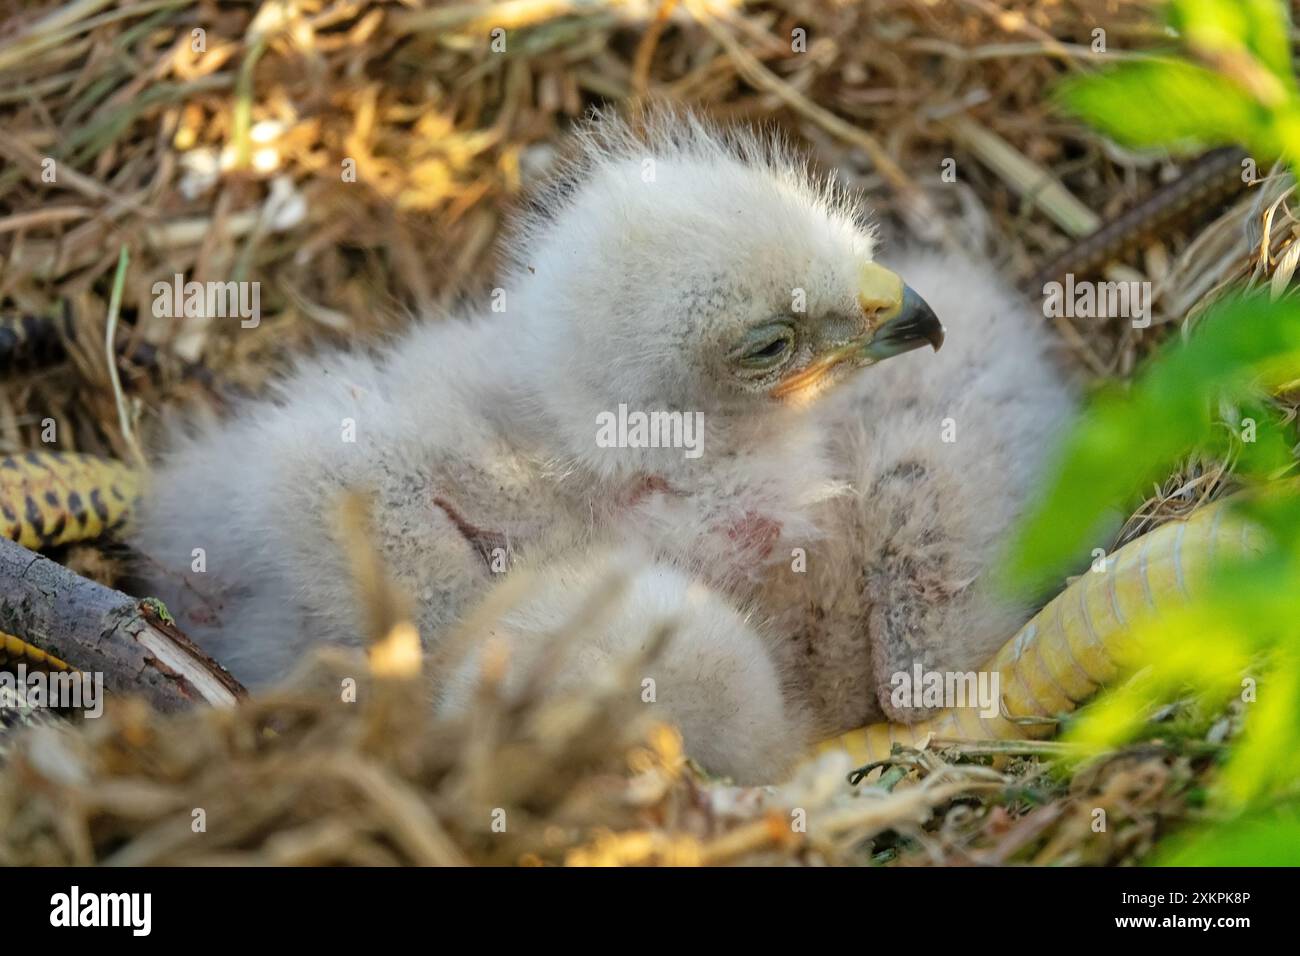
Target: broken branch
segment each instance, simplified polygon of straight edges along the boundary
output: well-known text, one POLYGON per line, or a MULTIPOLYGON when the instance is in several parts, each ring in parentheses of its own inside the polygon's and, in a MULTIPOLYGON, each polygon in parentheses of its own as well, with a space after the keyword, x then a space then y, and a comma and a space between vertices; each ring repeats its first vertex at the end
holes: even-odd
POLYGON ((53 561, 8 540, 0 539, 0 631, 7 631, 84 671, 103 673, 105 686, 113 693, 141 695, 160 711, 177 711, 198 702, 230 706, 246 691, 233 677, 166 619, 156 602, 142 601, 84 578, 53 561))

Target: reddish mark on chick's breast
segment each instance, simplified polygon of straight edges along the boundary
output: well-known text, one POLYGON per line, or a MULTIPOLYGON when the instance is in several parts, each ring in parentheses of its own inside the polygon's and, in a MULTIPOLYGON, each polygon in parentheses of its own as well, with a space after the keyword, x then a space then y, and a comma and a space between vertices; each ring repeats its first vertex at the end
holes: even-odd
POLYGON ((478 553, 491 571, 494 553, 499 549, 503 552, 509 547, 506 534, 477 526, 470 522, 452 505, 444 498, 438 496, 433 498, 433 503, 449 518, 462 536, 478 553))
POLYGON ((654 494, 661 494, 679 496, 680 492, 673 489, 663 477, 656 475, 644 475, 633 486, 626 499, 626 507, 634 507, 654 494))
MULTIPOLYGON (((710 534, 724 533, 735 546, 737 555, 745 560, 759 562, 766 560, 773 552, 782 532, 782 524, 756 511, 747 511, 737 520, 707 526, 710 534)), ((634 484, 623 500, 625 508, 634 508, 657 494, 679 498, 689 497, 681 491, 672 487, 664 478, 654 475, 645 475, 634 484)))
POLYGON ((728 536, 738 547, 744 553, 760 560, 770 557, 780 536, 782 528, 780 523, 764 515, 750 511, 724 528, 728 536))

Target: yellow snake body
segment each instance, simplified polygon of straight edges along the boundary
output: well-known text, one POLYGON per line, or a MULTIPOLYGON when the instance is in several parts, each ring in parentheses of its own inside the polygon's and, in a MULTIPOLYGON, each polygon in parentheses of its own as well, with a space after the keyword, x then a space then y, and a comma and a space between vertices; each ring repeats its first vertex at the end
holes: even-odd
POLYGON ((895 743, 916 747, 929 738, 972 740, 1016 740, 1050 736, 1056 729, 1052 717, 1072 710, 1117 676, 1116 658, 1122 657, 1134 620, 1185 604, 1205 577, 1210 564, 1220 554, 1241 553, 1253 545, 1250 526, 1228 517, 1226 501, 1202 507, 1186 519, 1169 522, 1116 550, 1099 570, 1084 573, 1033 617, 982 669, 999 674, 1003 714, 985 718, 975 706, 948 709, 928 720, 911 725, 878 723, 840 735, 819 745, 819 752, 845 750, 858 766, 886 758, 895 743))
POLYGON ((0 669, 13 669, 22 662, 30 668, 46 670, 71 671, 70 665, 58 658, 13 635, 0 631, 0 669))
POLYGON ((0 457, 0 535, 33 550, 93 539, 122 525, 140 493, 140 474, 123 463, 84 454, 36 451, 0 457))
MULTIPOLYGON (((948 709, 931 719, 913 725, 877 723, 825 741, 817 750, 845 750, 858 765, 884 759, 895 742, 915 747, 929 738, 973 740, 1011 740, 1050 736, 1056 729, 1052 717, 1072 710, 1117 676, 1116 663, 1136 619, 1187 602, 1218 553, 1240 552, 1251 545, 1249 526, 1227 518, 1226 502, 1200 508, 1189 518, 1167 523, 1114 552, 1098 572, 1085 572, 1032 618, 983 668, 999 674, 1003 715, 987 717, 975 706, 948 709)), ((36 451, 0 458, 0 534, 32 549, 91 539, 124 524, 141 490, 140 475, 122 463, 79 454, 36 451)), ((12 636, 0 633, 0 666, 21 659, 33 664, 65 668, 69 665, 12 636)))
MULTIPOLYGON (((83 454, 40 451, 32 451, 0 457, 0 535, 33 550, 90 540, 122 526, 137 500, 141 485, 139 473, 120 462, 83 454)), ((0 668, 12 668, 21 663, 45 670, 71 670, 70 664, 13 635, 0 631, 0 668)))

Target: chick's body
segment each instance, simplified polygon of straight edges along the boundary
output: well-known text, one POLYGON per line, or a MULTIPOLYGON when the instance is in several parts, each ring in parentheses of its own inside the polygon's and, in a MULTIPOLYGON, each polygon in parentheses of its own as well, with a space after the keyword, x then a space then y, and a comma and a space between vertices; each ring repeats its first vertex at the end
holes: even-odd
MULTIPOLYGON (((895 351, 885 334, 934 335, 933 316, 901 292, 863 293, 875 241, 851 198, 812 178, 795 158, 764 140, 719 134, 689 118, 660 118, 643 136, 606 117, 587 129, 578 157, 524 219, 511 244, 503 312, 419 324, 386 351, 307 362, 265 401, 175 442, 148 497, 137 540, 151 584, 189 631, 240 678, 257 685, 277 678, 314 642, 356 643, 360 623, 331 509, 347 487, 371 491, 378 543, 396 580, 415 600, 421 632, 432 644, 519 563, 572 568, 545 579, 554 607, 529 618, 549 621, 595 583, 607 547, 644 557, 648 586, 632 588, 596 640, 602 648, 636 645, 632 622, 705 603, 699 619, 675 638, 664 666, 680 685, 669 708, 718 768, 750 779, 777 772, 815 734, 843 730, 883 713, 909 720, 920 714, 890 710, 887 676, 919 659, 927 669, 968 669, 1010 634, 1024 610, 997 603, 983 586, 1000 533, 1022 505, 1051 433, 1068 409, 1068 394, 1046 360, 1040 324, 984 269, 944 257, 909 256, 898 269, 950 324, 948 346, 853 371, 895 351), (623 410, 697 416, 703 427, 699 445, 600 441, 601 421, 623 410)), ((538 627, 516 626, 502 631, 520 663, 537 658, 538 627)), ((567 680, 593 667, 607 655, 576 653, 567 680)), ((465 686, 460 670, 445 687, 465 686)))

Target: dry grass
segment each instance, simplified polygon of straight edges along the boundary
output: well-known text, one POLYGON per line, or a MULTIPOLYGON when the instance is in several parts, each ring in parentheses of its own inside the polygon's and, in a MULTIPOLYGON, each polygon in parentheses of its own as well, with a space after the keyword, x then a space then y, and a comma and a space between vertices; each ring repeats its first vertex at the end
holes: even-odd
MULTIPOLYGON (((369 340, 488 288, 500 226, 523 190, 543 173, 563 130, 593 102, 669 98, 726 120, 777 122, 873 201, 889 236, 980 249, 1020 283, 1081 235, 1179 174, 1174 160, 1122 151, 1050 109, 1052 82, 1093 62, 1092 28, 1104 25, 1109 50, 1136 56, 1162 39, 1143 0, 787 2, 745 3, 541 0, 428 6, 348 0, 248 3, 82 0, 62 5, 11 4, 0 16, 0 304, 8 311, 72 316, 67 361, 0 382, 0 452, 35 446, 43 418, 59 421, 61 446, 130 457, 134 434, 148 441, 165 410, 252 389, 303 349, 369 340), (155 318, 152 285, 179 272, 191 278, 261 282, 262 325, 155 318), (124 361, 119 401, 103 347, 111 312, 124 361), (109 308, 122 249, 130 255, 117 309, 109 308), (506 53, 489 51, 494 26, 508 27, 506 53), (806 53, 790 49, 794 29, 807 30, 806 53), (957 182, 940 180, 944 159, 956 160, 957 182), (56 181, 42 181, 44 160, 55 160, 56 181)), ((779 791, 741 791, 701 779, 687 764, 671 731, 644 725, 612 699, 501 701, 489 682, 468 727, 436 721, 416 701, 417 676, 329 656, 293 687, 237 709, 162 719, 127 701, 75 731, 50 725, 23 737, 0 780, 0 862, 278 862, 282 863, 821 862, 908 862, 1120 862, 1140 857, 1165 825, 1186 813, 1184 795, 1210 762, 1206 751, 1152 743, 1066 782, 1032 754, 905 753, 854 790, 830 757, 779 791), (1087 827, 1092 807, 1106 806, 1120 823, 1101 839, 1087 827), (348 675, 358 681, 358 703, 344 703, 337 688, 348 675), (206 832, 193 830, 194 810, 205 810, 206 832)), ((1152 279, 1157 293, 1152 327, 1059 321, 1063 356, 1085 376, 1122 376, 1230 277, 1288 282, 1300 256, 1287 182, 1275 177, 1239 199, 1214 222, 1139 238, 1136 254, 1109 267, 1111 277, 1152 279)), ((1155 494, 1124 532, 1132 536, 1222 490, 1223 465, 1194 462, 1155 494)), ((71 557, 111 579, 117 566, 84 552, 71 557)))
POLYGON ((233 711, 204 711, 163 718, 136 701, 117 701, 101 719, 76 727, 50 722, 13 737, 0 780, 0 864, 276 864, 766 865, 771 864, 845 865, 1100 864, 1139 860, 1171 825, 1182 821, 1218 746, 1175 741, 1137 746, 1066 780, 1038 758, 1064 749, 1050 744, 955 745, 924 751, 902 750, 851 788, 845 756, 825 755, 781 787, 743 789, 705 778, 687 761, 673 729, 645 722, 645 709, 619 696, 504 700, 490 679, 464 721, 433 720, 414 673, 378 677, 359 659, 329 654, 280 691, 255 697, 233 711), (1098 808, 1108 815, 1104 832, 1094 830, 1098 808))
MULTIPOLYGON (((64 423, 67 445, 127 455, 101 346, 114 267, 124 246, 131 253, 116 341, 128 354, 147 353, 147 368, 128 368, 125 382, 131 425, 149 436, 160 411, 206 390, 186 369, 201 364, 228 387, 255 386, 290 356, 314 345, 372 339, 399 326, 409 313, 435 310, 486 289, 493 273, 494 239, 521 191, 541 174, 564 128, 592 102, 657 97, 692 103, 724 120, 778 122, 871 198, 890 233, 986 250, 1014 279, 1023 280, 1097 219, 1108 219, 1178 171, 1168 159, 1124 153, 1050 110, 1047 95, 1055 79, 1096 59, 1088 45, 1093 24, 1103 23, 1110 49, 1140 49, 1159 39, 1146 3, 1120 0, 994 5, 982 0, 725 4, 515 2, 497 6, 492 20, 471 3, 420 10, 360 1, 241 4, 83 1, 66 7, 14 12, 0 27, 0 102, 8 135, 0 145, 0 300, 15 310, 54 316, 70 305, 78 344, 72 361, 48 374, 7 383, 0 393, 0 449, 30 446, 46 413, 64 423), (154 318, 152 284, 180 272, 193 279, 260 281, 264 321, 255 331, 231 322, 154 318), (512 27, 506 53, 492 53, 488 31, 498 22, 512 27), (956 160, 957 183, 940 182, 941 162, 956 160), (807 30, 807 52, 790 51, 795 28, 807 30), (55 160, 55 183, 40 178, 45 159, 55 160)), ((1182 261, 1188 236, 1150 236, 1129 268, 1158 281, 1155 325, 1178 320, 1227 270, 1217 249, 1213 269, 1182 261), (1179 275, 1198 277, 1190 303, 1179 275)), ((1081 367, 1094 374, 1126 374, 1160 334, 1115 328, 1064 328, 1063 340, 1081 367)), ((1231 269, 1247 267, 1237 233, 1236 244, 1231 269)))

